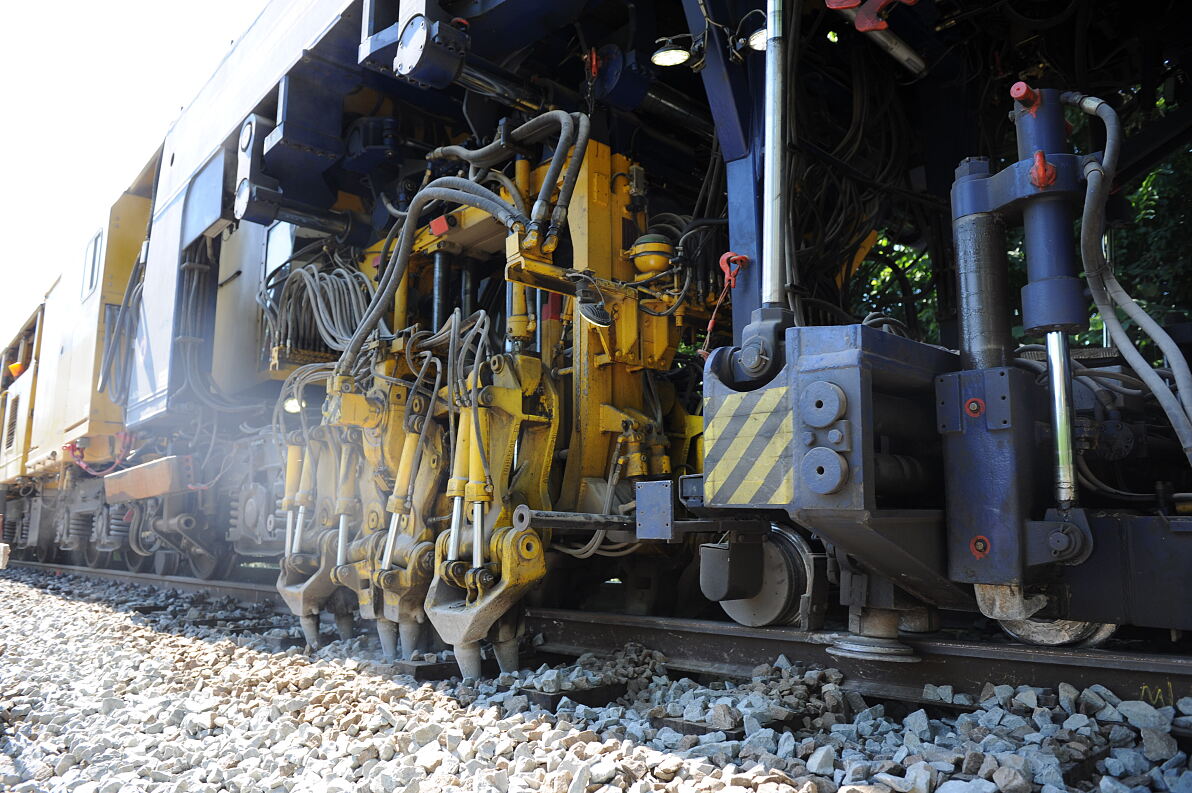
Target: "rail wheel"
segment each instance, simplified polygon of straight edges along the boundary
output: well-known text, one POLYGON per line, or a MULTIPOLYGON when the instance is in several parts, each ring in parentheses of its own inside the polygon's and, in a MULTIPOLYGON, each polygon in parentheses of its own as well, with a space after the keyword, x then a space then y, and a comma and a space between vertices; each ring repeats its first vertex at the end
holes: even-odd
POLYGON ((122 554, 125 567, 131 572, 136 573, 142 573, 149 569, 152 565, 154 560, 154 556, 147 556, 138 554, 127 549, 125 549, 122 554))
POLYGON ((242 557, 234 551, 230 551, 221 556, 221 563, 217 572, 217 577, 221 580, 232 580, 239 567, 242 557))
POLYGON ((1026 620, 1000 620, 999 624, 1003 631, 1012 638, 1026 644, 1042 646, 1064 646, 1097 647, 1109 639, 1118 628, 1116 624, 1061 619, 1045 620, 1024 619, 1026 620))
POLYGON ((176 552, 164 550, 159 550, 153 556, 153 570, 156 576, 171 576, 177 573, 179 558, 176 552))
POLYGON ((226 554, 218 553, 214 556, 187 555, 186 560, 191 576, 203 580, 213 580, 226 566, 226 554))
POLYGON ((721 601, 720 605, 728 616, 739 624, 754 627, 773 625, 794 625, 806 630, 819 627, 822 623, 822 611, 816 609, 814 601, 822 599, 822 585, 814 553, 804 538, 790 528, 774 525, 763 543, 762 584, 757 594, 747 599, 721 601))
POLYGON ((110 551, 101 551, 94 542, 88 541, 83 544, 81 552, 82 558, 85 565, 93 569, 100 569, 108 567, 111 560, 112 555, 110 551))
POLYGON ((27 549, 27 558, 35 562, 44 563, 51 563, 55 561, 58 555, 58 550, 57 546, 52 545, 47 547, 41 546, 32 546, 27 549))

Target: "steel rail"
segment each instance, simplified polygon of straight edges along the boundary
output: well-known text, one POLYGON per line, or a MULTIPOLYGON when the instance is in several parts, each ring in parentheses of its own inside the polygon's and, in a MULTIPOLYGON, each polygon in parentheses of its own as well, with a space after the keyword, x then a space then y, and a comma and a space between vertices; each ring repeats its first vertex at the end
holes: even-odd
POLYGON ((1055 689, 1063 681, 1081 689, 1098 683, 1126 699, 1140 699, 1158 706, 1173 705, 1178 698, 1192 695, 1192 657, 1098 649, 1036 647, 1017 644, 995 644, 935 637, 903 638, 921 660, 915 663, 884 663, 831 655, 828 651, 840 633, 800 631, 786 628, 752 628, 728 622, 534 608, 526 610, 526 630, 546 639, 536 650, 566 655, 613 649, 631 641, 666 654, 668 669, 689 673, 749 678, 753 668, 784 654, 789 660, 839 669, 845 674, 845 687, 873 697, 922 702, 924 684, 945 685, 977 697, 986 683, 1020 685, 1024 684, 1055 689))
POLYGON ((10 560, 9 567, 22 567, 62 575, 76 575, 95 579, 160 588, 170 588, 193 592, 202 592, 220 596, 230 596, 245 602, 281 603, 280 597, 275 587, 271 585, 240 581, 206 580, 181 576, 164 576, 148 573, 136 573, 128 571, 100 569, 63 564, 36 562, 24 560, 10 560))

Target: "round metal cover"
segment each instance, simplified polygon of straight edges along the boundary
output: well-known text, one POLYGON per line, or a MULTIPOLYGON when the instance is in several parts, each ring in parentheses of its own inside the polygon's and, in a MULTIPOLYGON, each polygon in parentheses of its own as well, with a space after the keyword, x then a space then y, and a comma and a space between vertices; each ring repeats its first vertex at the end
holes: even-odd
POLYGON ((815 447, 805 454, 800 465, 801 480, 811 491, 821 495, 831 494, 839 490, 847 481, 849 474, 849 467, 846 459, 835 451, 826 447, 815 447))
POLYGON ((799 398, 800 417, 804 423, 815 428, 825 428, 843 417, 847 408, 847 397, 840 387, 827 381, 816 381, 803 389, 799 398))
POLYGON ((395 70, 398 74, 404 76, 409 74, 416 66, 426 46, 428 31, 426 19, 421 14, 411 18, 403 29, 398 41, 397 53, 394 64, 395 70))

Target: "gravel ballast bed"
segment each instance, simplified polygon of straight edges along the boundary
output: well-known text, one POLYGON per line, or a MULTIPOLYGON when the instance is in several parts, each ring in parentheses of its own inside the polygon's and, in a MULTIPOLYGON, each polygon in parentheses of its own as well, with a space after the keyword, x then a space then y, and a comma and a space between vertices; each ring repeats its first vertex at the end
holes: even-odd
POLYGON ((806 669, 783 658, 757 668, 751 681, 699 682, 667 675, 664 657, 643 647, 628 646, 614 658, 583 657, 574 665, 504 674, 492 681, 417 683, 378 658, 372 638, 336 642, 312 655, 274 651, 266 638, 237 626, 268 624, 265 610, 185 595, 10 569, 0 579, 0 720, 6 722, 0 750, 0 790, 94 793, 125 791, 344 791, 378 793, 452 790, 555 793, 721 791, 725 793, 1055 793, 1067 789, 1113 793, 1192 793, 1192 769, 1170 732, 1173 726, 1192 726, 1192 698, 1161 708, 1119 698, 1104 688, 1047 690, 1006 686, 953 695, 944 684, 927 694, 960 707, 913 711, 900 719, 844 690, 837 670, 806 669), (602 707, 575 703, 568 693, 624 689, 621 698, 602 707), (532 691, 555 695, 555 711, 541 710, 532 691))

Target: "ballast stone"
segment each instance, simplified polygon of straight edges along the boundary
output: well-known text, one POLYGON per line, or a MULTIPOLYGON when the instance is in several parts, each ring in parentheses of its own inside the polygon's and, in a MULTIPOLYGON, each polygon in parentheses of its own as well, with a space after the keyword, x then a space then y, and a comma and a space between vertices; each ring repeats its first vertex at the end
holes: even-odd
MULTIPOLYGON (((366 639, 334 643, 312 656, 269 652, 260 638, 186 624, 189 609, 210 614, 212 607, 184 596, 160 597, 167 610, 136 618, 104 604, 64 600, 17 570, 0 579, 0 630, 7 636, 35 635, 41 614, 52 608, 65 619, 55 633, 62 657, 44 657, 35 643, 9 641, 10 667, 25 675, 0 709, 18 724, 12 739, 24 741, 10 779, 0 758, 0 781, 13 788, 94 793, 115 781, 132 791, 323 791, 429 793, 459 789, 503 793, 609 793, 686 793, 1030 793, 1068 790, 1067 769, 1080 762, 1097 763, 1088 783, 1105 793, 1148 790, 1192 793, 1192 771, 1167 732, 1192 702, 1148 711, 1102 687, 1061 686, 1053 693, 1026 686, 986 686, 976 714, 917 711, 898 722, 845 688, 837 670, 806 669, 781 658, 753 669, 750 680, 702 684, 669 675, 661 655, 629 646, 612 658, 585 656, 572 665, 503 675, 499 681, 427 684, 396 678, 366 639), (553 688, 553 680, 566 692, 608 682, 623 683, 627 692, 618 702, 589 707, 564 698, 553 714, 531 705, 523 690, 553 688), (710 733, 691 737, 656 725, 656 718, 697 714, 710 733), (95 657, 66 668, 84 647, 95 657), (743 728, 745 740, 728 740, 728 730, 743 728), (714 710, 726 726, 710 724, 714 710)), ((72 581, 70 593, 105 594, 130 602, 130 588, 72 581)), ((962 704, 972 697, 937 683, 931 701, 962 704)), ((218 613, 237 614, 233 604, 219 604, 218 613)), ((159 596, 141 591, 138 603, 159 596)))

